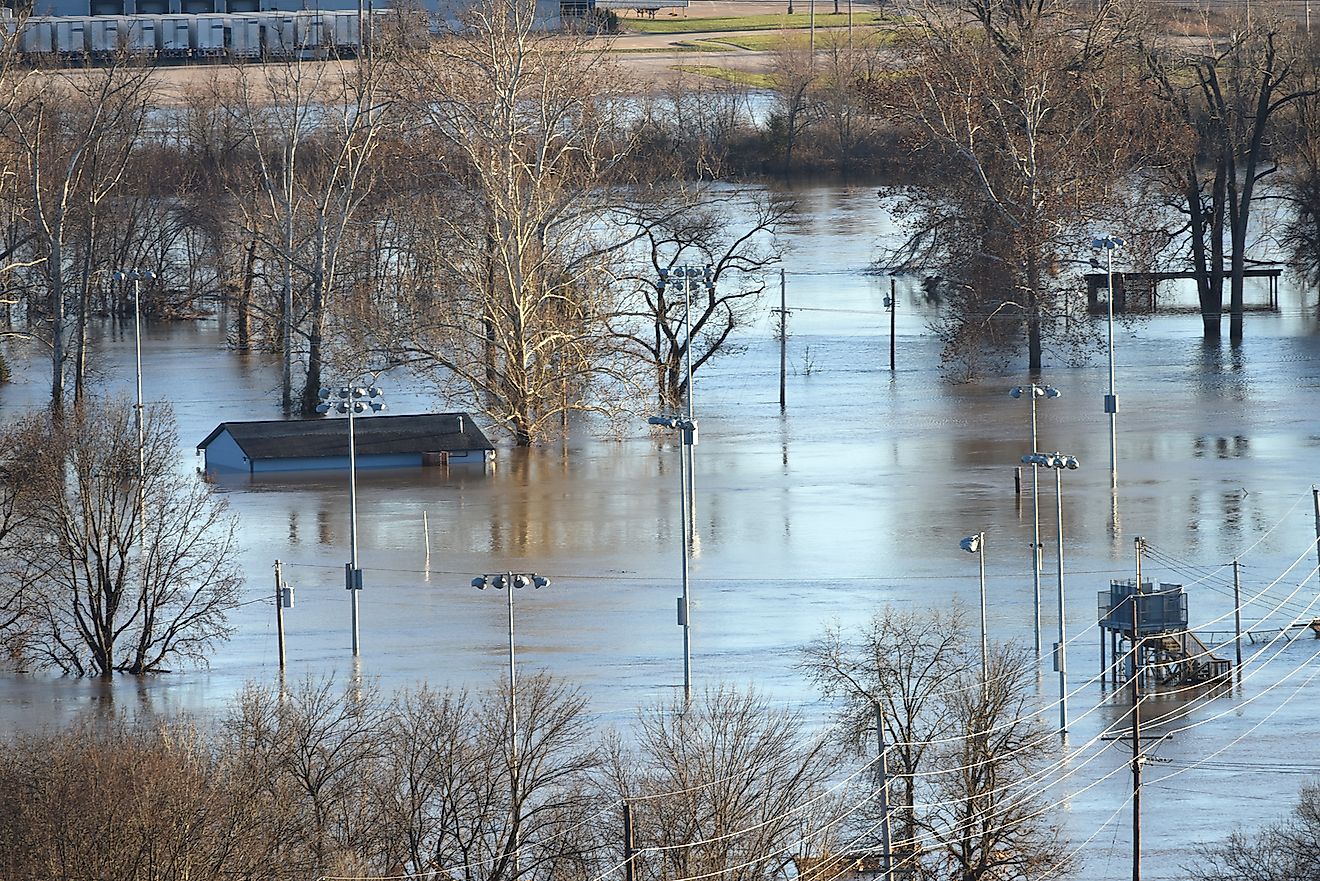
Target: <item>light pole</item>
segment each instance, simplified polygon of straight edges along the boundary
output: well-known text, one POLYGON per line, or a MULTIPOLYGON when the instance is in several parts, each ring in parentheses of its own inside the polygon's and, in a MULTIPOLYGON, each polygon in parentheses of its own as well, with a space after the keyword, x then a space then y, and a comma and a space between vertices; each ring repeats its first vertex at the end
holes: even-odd
MULTIPOLYGON (((138 506, 140 519, 145 520, 144 482, 145 478, 145 442, 142 381, 140 292, 140 284, 142 280, 152 281, 157 277, 155 272, 151 270, 128 269, 114 272, 112 277, 117 282, 132 281, 134 317, 135 345, 135 376, 136 388, 135 417, 138 446, 138 506)), ((145 524, 140 525, 143 529, 145 524)))
POLYGON ((1057 548, 1058 608, 1058 643, 1056 651, 1056 664, 1059 676, 1060 733, 1067 733, 1066 644, 1066 608, 1064 584, 1063 529, 1061 474, 1063 469, 1075 470, 1080 464, 1076 457, 1057 452, 1047 453, 1034 452, 1022 457, 1022 463, 1054 468, 1056 476, 1057 548))
MULTIPOLYGON (((1039 479, 1038 466, 1032 465, 1033 486, 1033 532, 1032 555, 1035 651, 1038 662, 1041 656, 1042 645, 1041 630, 1041 606, 1040 573, 1042 545, 1040 539, 1039 500, 1039 479)), ((1016 386, 1009 391, 1010 396, 1016 399, 1027 396, 1031 403, 1031 448, 1033 452, 1039 450, 1036 406, 1037 398, 1056 398, 1062 393, 1050 386, 1039 386, 1033 383, 1025 386, 1016 386)))
POLYGON ((1119 406, 1115 388, 1114 324, 1113 307, 1114 292, 1113 287, 1113 251, 1124 247, 1126 243, 1124 239, 1114 236, 1095 237, 1091 242, 1092 248, 1097 254, 1102 250, 1106 253, 1107 297, 1108 375, 1108 392, 1105 397, 1104 408, 1109 417, 1110 441, 1110 468, 1111 490, 1117 488, 1116 471, 1116 416, 1119 406))
MULTIPOLYGON (((685 413, 687 422, 694 422, 694 393, 692 359, 692 352, 694 340, 691 316, 691 288, 693 281, 701 280, 710 296, 714 294, 714 276, 711 265, 699 266, 687 264, 681 264, 670 268, 660 268, 660 291, 662 295, 671 279, 681 279, 684 297, 684 311, 685 413)), ((688 496, 688 515, 691 521, 691 530, 695 535, 695 463, 691 444, 686 444, 684 454, 688 457, 685 490, 688 496)))
MULTIPOLYGON (((682 595, 678 599, 677 623, 683 628, 684 677, 683 690, 685 704, 690 701, 692 689, 689 566, 688 522, 686 506, 686 457, 680 448, 680 527, 682 595)), ((682 446, 690 448, 696 444, 698 427, 695 421, 679 417, 653 416, 648 419, 648 424, 675 429, 681 433, 682 446)))
MULTIPOLYGON (((510 725, 510 771, 512 792, 511 805, 517 804, 516 792, 518 784, 517 747, 518 728, 517 717, 515 646, 514 641, 515 625, 513 591, 530 586, 536 589, 549 586, 549 579, 532 573, 518 574, 508 572, 501 574, 483 575, 473 579, 470 584, 479 590, 484 590, 488 587, 507 590, 508 625, 509 699, 510 725)), ((513 877, 516 881, 519 871, 519 846, 518 835, 519 825, 515 816, 510 825, 510 832, 513 867, 513 877)))
POLYGON ((983 696, 988 694, 988 664, 987 605, 984 557, 984 531, 964 538, 960 541, 960 547, 964 550, 977 556, 979 571, 980 626, 981 646, 981 668, 983 696))
POLYGON ((355 414, 369 411, 378 412, 385 409, 385 403, 381 400, 382 392, 377 386, 365 387, 353 385, 340 387, 336 390, 325 388, 319 389, 320 402, 316 408, 317 413, 326 414, 332 411, 348 415, 349 485, 350 515, 350 560, 345 567, 346 589, 350 591, 351 599, 352 653, 355 658, 360 655, 358 600, 358 593, 363 587, 362 572, 358 565, 356 485, 356 463, 354 418, 355 414))

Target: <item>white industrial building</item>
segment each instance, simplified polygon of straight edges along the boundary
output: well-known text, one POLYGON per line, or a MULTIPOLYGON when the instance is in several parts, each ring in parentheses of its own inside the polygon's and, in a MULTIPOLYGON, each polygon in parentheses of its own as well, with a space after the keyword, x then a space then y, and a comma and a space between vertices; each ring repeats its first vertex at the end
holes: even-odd
MULTIPOLYGON (((355 0, 37 0, 27 18, 9 18, 10 28, 21 25, 20 50, 30 55, 60 59, 70 62, 107 57, 123 49, 150 57, 185 60, 323 57, 326 53, 352 54, 361 45, 360 32, 366 27, 369 40, 371 23, 391 14, 389 0, 364 0, 361 8, 355 0)), ((566 17, 589 14, 595 0, 536 0, 540 25, 550 30, 561 26, 566 17)), ((435 25, 455 25, 468 0, 426 0, 425 5, 435 25)))

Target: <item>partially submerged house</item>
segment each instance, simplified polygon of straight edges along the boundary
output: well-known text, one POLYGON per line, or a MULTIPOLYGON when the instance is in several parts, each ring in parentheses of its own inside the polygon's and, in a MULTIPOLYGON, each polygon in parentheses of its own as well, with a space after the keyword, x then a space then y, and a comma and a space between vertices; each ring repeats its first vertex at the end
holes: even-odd
MULTIPOLYGON (((216 427, 196 448, 204 456, 206 471, 241 471, 257 473, 349 468, 349 443, 347 419, 290 420, 226 422, 216 427)), ((360 468, 399 467, 430 465, 486 465, 494 459, 494 446, 467 413, 445 413, 439 414, 374 416, 354 418, 356 466, 360 468)))

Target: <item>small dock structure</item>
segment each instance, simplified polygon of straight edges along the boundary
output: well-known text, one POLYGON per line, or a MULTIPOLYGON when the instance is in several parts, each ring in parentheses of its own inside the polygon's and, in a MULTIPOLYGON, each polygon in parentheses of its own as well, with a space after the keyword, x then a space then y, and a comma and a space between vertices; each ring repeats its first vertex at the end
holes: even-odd
MULTIPOLYGON (((1113 310, 1115 314, 1153 314, 1183 311, 1166 302, 1162 304, 1159 294, 1159 282, 1198 279, 1198 273, 1189 271, 1166 272, 1113 272, 1113 310)), ((1280 267, 1249 268, 1242 273, 1244 278, 1263 278, 1267 280, 1266 302, 1244 304, 1244 310, 1279 312, 1279 279, 1284 270, 1280 267)), ((1092 315, 1101 315, 1107 311, 1107 302, 1101 295, 1108 297, 1107 284, 1108 275, 1104 272, 1092 272, 1084 275, 1087 287, 1088 312, 1092 315)), ((1225 315, 1229 309, 1223 308, 1225 315)), ((1227 283, 1227 271, 1224 277, 1227 283)))
POLYGON ((1109 590, 1099 592, 1097 599, 1100 634, 1100 658, 1102 676, 1107 669, 1114 687, 1130 681, 1137 668, 1143 672, 1142 686, 1154 687, 1202 684, 1227 679, 1231 670, 1231 662, 1217 656, 1188 626, 1188 597, 1182 585, 1130 580, 1110 582, 1109 590), (1133 651, 1134 636, 1140 653, 1139 659, 1133 651))

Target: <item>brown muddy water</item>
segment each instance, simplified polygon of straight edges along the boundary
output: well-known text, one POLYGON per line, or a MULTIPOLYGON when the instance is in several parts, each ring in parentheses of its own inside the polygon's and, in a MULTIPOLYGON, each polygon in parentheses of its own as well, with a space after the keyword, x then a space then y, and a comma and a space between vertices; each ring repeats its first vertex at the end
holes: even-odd
MULTIPOLYGON (((829 714, 796 669, 797 649, 832 621, 859 621, 880 605, 977 607, 977 565, 957 544, 964 535, 985 530, 991 639, 1031 641, 1031 496, 1015 497, 1012 469, 1029 446, 1028 405, 1006 395, 1025 370, 952 385, 937 371, 938 351, 919 286, 900 279, 896 371, 888 369, 888 281, 863 272, 891 222, 870 188, 817 187, 803 192, 801 212, 784 235, 791 315, 787 414, 777 404, 778 349, 767 310, 777 301, 777 272, 744 351, 714 363, 697 378, 697 548, 692 567, 694 681, 750 683, 822 724, 829 714)), ((1198 317, 1170 314, 1118 329, 1118 522, 1112 522, 1103 357, 1081 367, 1052 364, 1039 379, 1064 393, 1040 405, 1040 446, 1077 455, 1082 467, 1063 476, 1071 734, 1048 780, 1087 879, 1127 877, 1129 786, 1124 745, 1096 739, 1127 707, 1097 686, 1096 591, 1132 573, 1134 536, 1144 535, 1165 562, 1146 562, 1146 576, 1188 585, 1191 621, 1222 638, 1232 630, 1231 558, 1243 560, 1244 626, 1266 629, 1320 614, 1311 485, 1320 480, 1320 336, 1315 293, 1284 284, 1280 312, 1250 314, 1242 346, 1202 343, 1198 317)), ((429 470, 363 471, 359 478, 362 644, 360 675, 391 689, 420 682, 482 688, 504 672, 507 622, 503 594, 470 588, 473 575, 508 569, 546 574, 552 587, 517 595, 520 664, 548 670, 585 688, 603 725, 628 722, 636 708, 672 696, 682 677, 681 634, 674 613, 679 568, 676 448, 639 427, 623 440, 578 433, 566 444, 528 451, 501 449, 491 475, 429 470), (429 564, 423 542, 423 511, 431 523, 429 564)), ((203 669, 107 684, 39 675, 0 675, 0 721, 6 728, 51 725, 91 711, 213 714, 249 680, 272 682, 277 675, 271 566, 280 558, 298 599, 286 616, 290 674, 353 676, 342 566, 347 559, 348 505, 344 474, 223 479, 218 485, 240 518, 249 603, 233 614, 236 632, 203 669)), ((1147 878, 1179 878, 1196 844, 1280 815, 1320 760, 1320 644, 1307 633, 1291 641, 1257 637, 1239 687, 1218 694, 1198 691, 1154 702, 1150 716, 1170 711, 1176 735, 1154 747, 1145 790, 1147 878)), ((220 421, 278 417, 278 366, 266 357, 229 352, 217 322, 147 328, 143 359, 146 398, 173 403, 182 434, 181 467, 201 466, 192 448, 220 421)), ((1040 684, 1042 715, 1054 720, 1057 685, 1048 654, 1057 622, 1053 478, 1042 479, 1044 659, 1040 684)), ((132 328, 106 326, 99 368, 107 389, 132 393, 132 328)), ((37 354, 14 350, 19 376, 0 395, 5 413, 41 403, 47 380, 37 354)), ((422 412, 438 406, 423 390, 384 381, 392 413, 422 412)))

